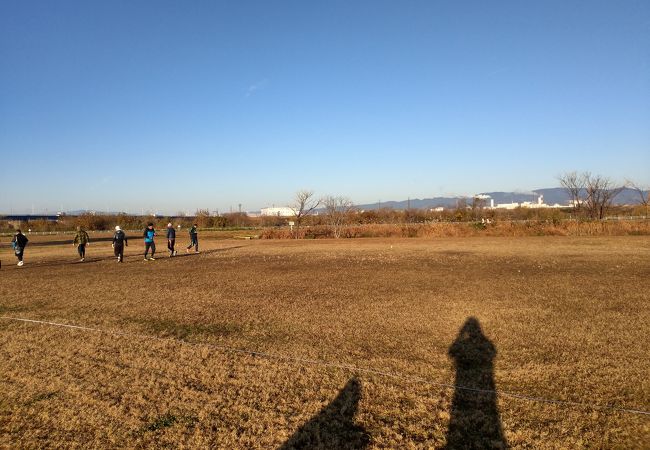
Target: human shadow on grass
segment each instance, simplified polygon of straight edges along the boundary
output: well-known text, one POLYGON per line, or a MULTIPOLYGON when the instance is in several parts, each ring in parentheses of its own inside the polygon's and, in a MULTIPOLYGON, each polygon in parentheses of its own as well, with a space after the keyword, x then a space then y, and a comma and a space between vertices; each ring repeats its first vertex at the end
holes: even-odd
POLYGON ((361 396, 361 383, 355 378, 351 378, 339 393, 336 398, 296 431, 280 448, 280 450, 301 449, 365 449, 369 442, 369 436, 364 428, 355 424, 354 419, 361 396))
POLYGON ((37 260, 32 262, 29 258, 25 258, 26 262, 24 266, 20 267, 15 267, 16 265, 15 260, 11 260, 8 264, 3 261, 2 266, 3 269, 7 268, 24 271, 27 270, 49 267, 67 266, 76 265, 90 265, 106 261, 116 260, 112 255, 111 257, 86 257, 85 261, 81 262, 78 258, 68 259, 44 260, 37 260))
MULTIPOLYGON (((72 245, 74 237, 73 235, 68 238, 56 240, 40 241, 30 240, 28 245, 30 248, 34 247, 57 246, 72 245)), ((111 236, 105 237, 107 236, 101 237, 91 236, 90 243, 107 242, 113 242, 113 237, 111 236)), ((127 240, 135 240, 139 238, 134 236, 127 236, 127 240)), ((2 244, 2 246, 11 246, 8 244, 2 244)))
MULTIPOLYGON (((32 262, 28 260, 25 266, 20 267, 16 267, 16 259, 9 258, 0 262, 0 267, 4 269, 9 268, 19 270, 39 269, 37 268, 75 265, 87 265, 109 261, 115 261, 115 256, 102 256, 96 257, 88 256, 85 261, 79 261, 78 258, 46 260, 39 260, 32 262)), ((206 250, 199 253, 180 253, 171 258, 166 253, 161 256, 158 252, 155 260, 168 260, 183 257, 199 256, 201 254, 208 255, 246 247, 247 246, 232 246, 216 249, 206 250)), ((143 256, 140 252, 139 254, 132 254, 124 255, 124 263, 138 263, 143 260, 143 256)))
POLYGON ((497 353, 494 344, 483 334, 479 321, 471 316, 466 321, 449 349, 449 355, 454 361, 456 371, 455 386, 447 435, 446 449, 469 449, 504 448, 508 447, 502 428, 498 409, 495 389, 493 361, 497 353))
POLYGON ((224 252, 228 250, 232 250, 237 249, 249 247, 246 245, 233 245, 233 246, 217 248, 217 249, 206 250, 205 253, 209 254, 214 253, 219 253, 224 252))
POLYGON ((236 249, 243 248, 246 246, 232 246, 230 247, 226 247, 214 249, 206 250, 202 250, 199 252, 193 252, 195 251, 186 252, 178 249, 178 252, 173 258, 189 257, 201 255, 201 254, 206 255, 214 254, 218 253, 222 253, 226 251, 236 249))

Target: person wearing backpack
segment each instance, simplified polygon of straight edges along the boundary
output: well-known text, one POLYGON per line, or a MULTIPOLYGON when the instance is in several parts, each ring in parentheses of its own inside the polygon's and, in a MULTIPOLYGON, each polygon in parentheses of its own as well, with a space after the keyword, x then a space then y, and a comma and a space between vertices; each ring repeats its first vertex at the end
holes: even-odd
POLYGON ((23 257, 25 248, 29 240, 21 231, 22 230, 18 229, 15 234, 11 242, 13 248, 18 261, 17 266, 23 266, 24 264, 23 257))
POLYGON ((73 241, 73 246, 77 244, 77 249, 80 257, 80 261, 84 262, 85 258, 85 248, 89 243, 89 234, 79 226, 76 228, 77 232, 73 241))
POLYGON ((149 260, 153 261, 155 260, 154 256, 156 248, 155 245, 154 238, 156 234, 155 232, 153 223, 150 222, 145 229, 143 233, 145 248, 144 259, 145 261, 149 260), (151 256, 149 259, 147 255, 151 248, 151 256))
POLYGON ((194 247, 194 249, 195 253, 199 253, 198 240, 198 228, 197 224, 194 224, 189 231, 190 240, 190 244, 187 246, 186 250, 187 254, 191 248, 194 247))
POLYGON ((115 229, 115 233, 114 233, 112 246, 114 250, 114 255, 116 256, 119 263, 123 263, 124 251, 124 247, 128 245, 128 241, 125 232, 121 230, 120 226, 116 226, 115 229))

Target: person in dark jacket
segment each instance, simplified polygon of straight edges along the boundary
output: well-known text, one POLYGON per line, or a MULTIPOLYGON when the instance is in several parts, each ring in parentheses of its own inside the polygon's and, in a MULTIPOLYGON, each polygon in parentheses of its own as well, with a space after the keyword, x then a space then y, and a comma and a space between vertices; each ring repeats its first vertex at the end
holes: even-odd
POLYGON ((121 230, 120 226, 116 226, 115 229, 115 233, 114 233, 112 246, 114 250, 114 253, 119 263, 123 262, 124 252, 124 247, 128 245, 128 241, 125 232, 121 230))
POLYGON ((167 228, 167 233, 166 235, 168 243, 168 249, 170 253, 170 257, 176 256, 175 245, 176 230, 174 228, 172 224, 173 223, 168 223, 167 228))
POLYGON ((89 246, 89 234, 79 226, 76 228, 77 232, 73 241, 73 246, 76 245, 82 263, 85 259, 85 249, 88 244, 89 246))
POLYGON ((144 260, 151 260, 151 261, 155 260, 154 256, 156 248, 155 245, 154 238, 156 234, 154 228, 153 223, 149 223, 145 229, 143 233, 144 240, 145 246, 144 260), (151 256, 149 259, 147 255, 151 248, 151 256))
POLYGON ((21 231, 22 230, 18 229, 15 234, 11 242, 14 249, 15 254, 18 260, 17 266, 23 266, 24 262, 23 260, 24 250, 29 240, 21 231))
POLYGON ((194 248, 195 253, 199 253, 198 238, 198 228, 197 224, 194 224, 189 231, 190 240, 190 244, 187 246, 186 250, 189 254, 189 251, 193 246, 194 248))

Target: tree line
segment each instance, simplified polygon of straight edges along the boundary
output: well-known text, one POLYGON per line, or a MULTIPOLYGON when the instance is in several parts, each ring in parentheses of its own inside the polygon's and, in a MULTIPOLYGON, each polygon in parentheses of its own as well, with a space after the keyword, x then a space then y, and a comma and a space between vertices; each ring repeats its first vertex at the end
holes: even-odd
MULTIPOLYGON (((118 224, 125 229, 142 229, 151 221, 158 228, 164 228, 169 221, 186 229, 196 223, 201 229, 223 229, 281 227, 291 227, 291 235, 297 239, 305 234, 302 230, 305 226, 328 226, 331 237, 340 238, 345 226, 379 224, 421 224, 441 222, 476 222, 502 220, 530 220, 558 222, 567 219, 592 220, 603 220, 608 214, 648 215, 648 188, 630 180, 619 186, 609 178, 587 172, 580 173, 573 171, 558 176, 558 180, 570 198, 572 206, 565 208, 518 208, 511 210, 501 210, 487 208, 486 200, 477 197, 472 199, 459 199, 455 208, 438 211, 431 209, 412 209, 398 210, 388 208, 361 210, 348 197, 332 195, 317 197, 314 191, 305 189, 297 191, 291 204, 294 217, 267 216, 253 217, 243 212, 237 212, 214 215, 206 209, 198 209, 193 216, 177 216, 173 218, 161 216, 140 216, 125 214, 110 215, 88 214, 60 217, 58 222, 34 221, 18 225, 25 229, 30 228, 35 231, 68 231, 80 226, 89 231, 109 230, 118 224), (614 206, 615 197, 626 187, 632 189, 638 194, 638 204, 634 206, 614 206)), ((11 230, 17 226, 0 220, 0 230, 11 230)))

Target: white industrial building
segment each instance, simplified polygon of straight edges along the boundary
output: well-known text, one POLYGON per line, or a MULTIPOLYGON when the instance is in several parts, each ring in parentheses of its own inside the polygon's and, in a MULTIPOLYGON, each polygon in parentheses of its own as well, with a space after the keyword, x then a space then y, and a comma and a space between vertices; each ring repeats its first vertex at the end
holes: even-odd
POLYGON ((277 207, 273 206, 273 207, 262 208, 260 215, 263 216, 289 217, 293 217, 296 216, 296 211, 292 208, 287 206, 283 207, 277 207))
POLYGON ((519 207, 524 208, 529 208, 533 209, 540 208, 561 208, 567 206, 558 204, 550 205, 544 203, 543 198, 543 194, 538 196, 537 202, 526 201, 519 203, 516 202, 512 203, 506 203, 494 204, 494 200, 487 195, 483 195, 482 198, 490 198, 490 209, 514 209, 519 207))

